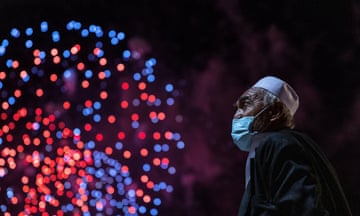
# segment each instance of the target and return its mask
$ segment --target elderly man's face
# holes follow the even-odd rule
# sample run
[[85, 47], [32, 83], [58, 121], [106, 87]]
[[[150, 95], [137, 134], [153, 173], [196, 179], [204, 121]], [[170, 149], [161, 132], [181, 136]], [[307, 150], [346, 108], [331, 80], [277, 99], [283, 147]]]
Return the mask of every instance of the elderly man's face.
[[258, 88], [250, 88], [241, 95], [239, 99], [235, 102], [236, 111], [234, 115], [234, 118], [240, 118], [244, 116], [254, 116], [264, 107], [263, 98], [263, 91], [262, 91]]

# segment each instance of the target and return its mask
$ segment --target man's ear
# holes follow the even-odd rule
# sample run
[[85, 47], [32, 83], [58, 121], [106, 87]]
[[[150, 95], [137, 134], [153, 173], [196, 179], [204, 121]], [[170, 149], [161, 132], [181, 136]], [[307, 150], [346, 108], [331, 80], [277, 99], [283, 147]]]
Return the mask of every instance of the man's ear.
[[281, 116], [282, 114], [283, 104], [280, 102], [275, 102], [271, 107], [271, 109], [269, 111], [269, 116], [270, 114], [269, 120], [270, 122], [274, 122], [278, 120]]

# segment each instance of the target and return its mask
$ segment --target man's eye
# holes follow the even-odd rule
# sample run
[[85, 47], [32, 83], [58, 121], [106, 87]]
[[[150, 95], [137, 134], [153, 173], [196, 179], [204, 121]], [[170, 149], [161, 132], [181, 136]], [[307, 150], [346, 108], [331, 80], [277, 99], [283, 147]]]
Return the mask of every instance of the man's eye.
[[251, 101], [247, 100], [245, 101], [243, 101], [242, 105], [245, 106], [247, 106], [251, 104]]

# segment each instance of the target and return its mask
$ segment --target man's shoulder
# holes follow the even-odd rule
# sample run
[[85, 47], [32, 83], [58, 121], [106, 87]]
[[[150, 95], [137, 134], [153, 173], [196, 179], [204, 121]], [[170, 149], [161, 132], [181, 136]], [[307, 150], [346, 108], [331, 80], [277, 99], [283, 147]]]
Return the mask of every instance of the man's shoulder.
[[304, 141], [306, 136], [307, 135], [302, 132], [296, 130], [290, 129], [283, 129], [285, 130], [274, 131], [261, 133], [257, 138], [259, 142], [259, 147], [262, 148], [271, 148], [273, 147], [277, 149], [285, 148], [285, 147], [289, 146], [298, 145], [297, 146]]
[[265, 132], [259, 134], [259, 137], [264, 140], [269, 139], [273, 139], [277, 140], [277, 139], [281, 140], [285, 140], [292, 139], [296, 138], [298, 136], [303, 137], [307, 136], [304, 133], [293, 129], [281, 129], [283, 130]]

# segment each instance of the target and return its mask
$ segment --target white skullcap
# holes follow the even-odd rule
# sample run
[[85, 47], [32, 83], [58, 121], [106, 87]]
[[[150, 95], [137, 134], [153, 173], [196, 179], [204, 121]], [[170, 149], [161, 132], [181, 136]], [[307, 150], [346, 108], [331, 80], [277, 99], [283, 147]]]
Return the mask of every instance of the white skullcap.
[[262, 78], [253, 85], [252, 87], [259, 87], [264, 89], [270, 92], [279, 98], [282, 103], [286, 105], [293, 117], [298, 108], [299, 104], [299, 99], [297, 94], [295, 91], [289, 84], [282, 80], [276, 77], [272, 76], [267, 76], [263, 78]]

